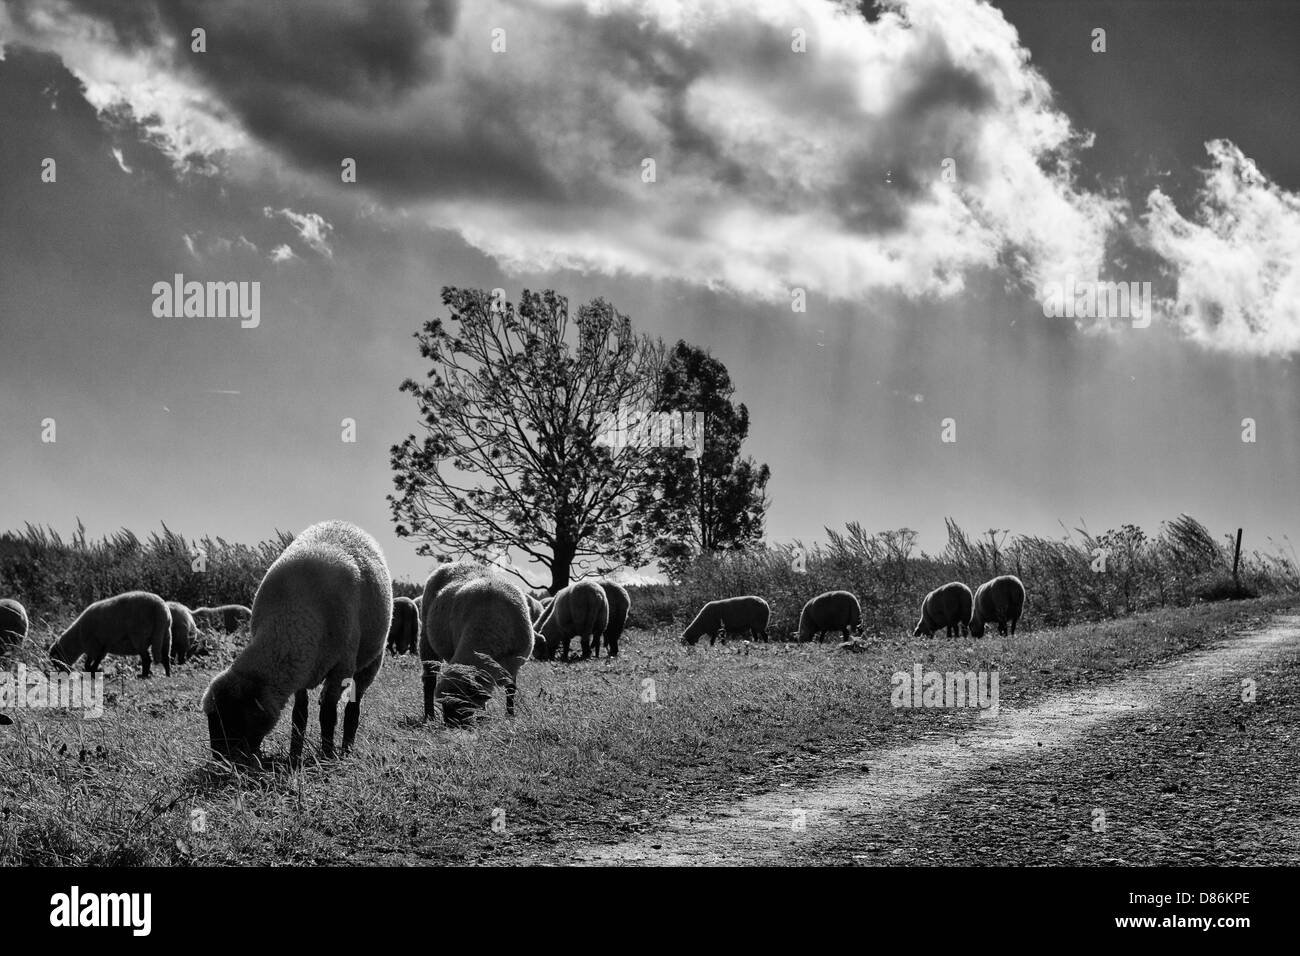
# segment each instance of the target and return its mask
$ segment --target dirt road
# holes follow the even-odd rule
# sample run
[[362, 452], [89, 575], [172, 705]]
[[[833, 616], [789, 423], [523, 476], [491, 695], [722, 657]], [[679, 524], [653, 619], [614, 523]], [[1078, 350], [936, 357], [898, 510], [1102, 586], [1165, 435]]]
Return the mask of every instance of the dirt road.
[[[957, 736], [932, 734], [903, 745], [863, 753], [852, 771], [830, 772], [814, 785], [786, 788], [676, 818], [625, 843], [561, 845], [536, 862], [628, 865], [861, 864], [1300, 863], [1300, 802], [1295, 781], [1300, 758], [1300, 617], [1288, 615], [1265, 628], [1231, 637], [1218, 647], [1186, 656], [1115, 682], [1052, 696], [1032, 707], [985, 716]], [[1243, 679], [1254, 681], [1254, 701], [1243, 701]]]

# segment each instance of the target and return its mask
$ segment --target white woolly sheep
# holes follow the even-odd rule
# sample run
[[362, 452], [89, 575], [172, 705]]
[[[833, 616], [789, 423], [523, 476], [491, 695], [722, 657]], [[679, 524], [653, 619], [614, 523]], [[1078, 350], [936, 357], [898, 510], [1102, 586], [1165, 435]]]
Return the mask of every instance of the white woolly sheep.
[[540, 659], [552, 659], [559, 648], [563, 647], [562, 660], [570, 660], [570, 641], [576, 636], [581, 640], [582, 659], [590, 658], [593, 642], [597, 646], [608, 625], [609, 615], [609, 603], [603, 588], [594, 582], [584, 581], [568, 585], [558, 593], [536, 626], [536, 632], [544, 641], [544, 647], [534, 643], [534, 656]]
[[171, 616], [166, 602], [156, 594], [143, 591], [131, 591], [90, 604], [50, 647], [49, 656], [54, 663], [70, 667], [84, 652], [86, 673], [95, 673], [107, 653], [140, 656], [143, 678], [149, 678], [152, 663], [162, 663], [165, 674], [170, 675]]
[[395, 597], [393, 603], [393, 615], [387, 641], [388, 649], [396, 654], [414, 653], [418, 648], [420, 625], [419, 608], [415, 601], [408, 597]]
[[208, 720], [212, 750], [217, 757], [243, 763], [256, 756], [264, 739], [274, 728], [289, 698], [294, 697], [290, 760], [295, 765], [301, 762], [308, 712], [308, 690], [324, 683], [319, 700], [322, 753], [332, 759], [338, 700], [349, 677], [353, 682], [344, 716], [342, 753], [349, 752], [356, 734], [363, 695], [381, 669], [393, 611], [391, 576], [381, 549], [368, 533], [345, 521], [325, 521], [303, 530], [268, 569], [255, 594], [250, 641], [232, 665], [212, 680], [201, 701]]
[[981, 584], [974, 594], [972, 616], [970, 622], [970, 634], [975, 637], [982, 637], [987, 623], [997, 623], [999, 634], [1006, 635], [1010, 625], [1010, 634], [1014, 635], [1017, 622], [1021, 614], [1025, 600], [1025, 590], [1021, 581], [1014, 575], [1003, 575]]
[[188, 608], [178, 602], [168, 600], [167, 604], [171, 617], [171, 658], [177, 663], [183, 663], [187, 660], [197, 635], [197, 628], [193, 617]]
[[720, 633], [725, 643], [728, 634], [736, 632], [747, 632], [756, 640], [767, 640], [767, 628], [770, 615], [769, 605], [763, 598], [755, 596], [739, 596], [706, 603], [682, 634], [682, 644], [693, 645], [705, 634], [709, 634], [711, 647]]
[[823, 593], [809, 600], [802, 608], [798, 632], [794, 635], [800, 642], [811, 641], [815, 636], [820, 643], [824, 632], [841, 631], [845, 640], [850, 639], [850, 630], [861, 631], [861, 609], [857, 598], [849, 591], [837, 590]]
[[[608, 657], [616, 657], [618, 653], [619, 640], [624, 630], [630, 607], [630, 598], [626, 589], [618, 584], [607, 580], [600, 583], [605, 592], [608, 604], [608, 621], [603, 637]], [[595, 641], [595, 653], [599, 658], [600, 638]]]
[[230, 604], [210, 608], [202, 607], [191, 612], [193, 617], [197, 620], [203, 620], [211, 626], [222, 626], [227, 634], [232, 634], [241, 626], [251, 621], [252, 612], [248, 607], [236, 604]]
[[973, 602], [972, 592], [963, 582], [951, 582], [929, 592], [923, 600], [920, 620], [914, 629], [913, 636], [932, 636], [939, 628], [946, 628], [947, 637], [964, 636], [969, 633]]
[[507, 714], [513, 715], [517, 674], [533, 649], [534, 636], [523, 591], [497, 570], [461, 562], [461, 567], [452, 570], [441, 580], [426, 583], [426, 595], [433, 584], [433, 597], [420, 647], [424, 668], [424, 710], [426, 719], [436, 717], [436, 706], [440, 704], [445, 724], [456, 729], [470, 723], [476, 712], [484, 708], [497, 684], [505, 684]]
[[29, 623], [25, 609], [21, 603], [15, 599], [0, 599], [0, 648], [7, 646], [15, 646], [22, 643], [28, 633]]

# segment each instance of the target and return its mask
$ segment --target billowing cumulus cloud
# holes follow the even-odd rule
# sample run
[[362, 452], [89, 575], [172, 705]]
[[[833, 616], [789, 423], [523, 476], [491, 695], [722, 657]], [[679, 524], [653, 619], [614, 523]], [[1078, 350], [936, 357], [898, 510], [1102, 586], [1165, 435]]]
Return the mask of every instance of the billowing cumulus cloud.
[[[348, 2], [15, 0], [6, 35], [59, 52], [98, 106], [125, 100], [181, 160], [233, 150], [262, 150], [333, 187], [352, 189], [360, 199], [455, 231], [512, 270], [542, 272], [563, 268], [679, 280], [772, 301], [788, 297], [793, 286], [833, 299], [860, 299], [877, 292], [945, 296], [960, 292], [972, 270], [994, 269], [1029, 290], [1066, 276], [1084, 282], [1107, 274], [1107, 239], [1136, 230], [1129, 210], [1115, 198], [1083, 189], [1074, 174], [1090, 140], [1071, 124], [1001, 12], [978, 0], [891, 0], [874, 21], [829, 0], [534, 0]], [[1220, 245], [1249, 245], [1236, 264], [1179, 285], [1177, 321], [1200, 342], [1229, 348], [1273, 350], [1287, 340], [1260, 310], [1276, 297], [1272, 282], [1295, 281], [1261, 217], [1285, 217], [1283, 195], [1266, 185], [1247, 196], [1208, 185], [1207, 216], [1184, 221], [1163, 196], [1154, 196], [1147, 224], [1154, 249], [1179, 271]], [[1261, 218], [1255, 229], [1213, 219], [1214, 202], [1250, 203]], [[314, 223], [294, 222], [303, 241], [327, 256], [326, 233]], [[1258, 289], [1244, 287], [1248, 259], [1275, 265]], [[340, 185], [340, 161], [356, 160], [357, 184]], [[190, 51], [190, 30], [206, 29], [207, 52]]]
[[1235, 351], [1282, 355], [1300, 352], [1300, 197], [1273, 184], [1236, 146], [1221, 139], [1206, 144], [1210, 161], [1192, 218], [1185, 218], [1159, 189], [1149, 196], [1146, 221], [1152, 247], [1172, 265], [1178, 282], [1170, 312], [1189, 336], [1203, 344]]

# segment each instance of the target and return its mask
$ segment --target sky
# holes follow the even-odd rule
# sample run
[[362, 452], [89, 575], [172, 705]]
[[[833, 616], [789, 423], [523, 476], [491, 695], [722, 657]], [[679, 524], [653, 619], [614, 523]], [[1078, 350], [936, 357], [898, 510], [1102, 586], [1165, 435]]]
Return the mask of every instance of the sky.
[[[1246, 546], [1265, 549], [1300, 536], [1300, 378], [1293, 361], [1300, 347], [1300, 7], [1292, 3], [901, 0], [865, 10], [821, 0], [275, 2], [253, 0], [5, 0], [0, 15], [0, 341], [0, 528], [158, 529], [250, 542], [331, 517], [355, 521], [379, 539], [396, 577], [423, 578], [431, 563], [392, 531], [390, 446], [418, 428], [415, 402], [398, 385], [426, 372], [412, 334], [441, 310], [442, 286], [559, 290], [576, 306], [604, 295], [648, 334], [698, 344], [726, 364], [752, 422], [744, 452], [771, 466], [768, 540], [814, 542], [852, 520], [871, 530], [913, 527], [928, 552], [943, 549], [945, 516], [965, 527], [1050, 535], [1164, 521], [1186, 511], [1220, 534], [1244, 526]], [[259, 319], [156, 315], [154, 285], [185, 280], [260, 282]], [[1100, 282], [1149, 283], [1150, 313], [1063, 314], [1050, 303]]]

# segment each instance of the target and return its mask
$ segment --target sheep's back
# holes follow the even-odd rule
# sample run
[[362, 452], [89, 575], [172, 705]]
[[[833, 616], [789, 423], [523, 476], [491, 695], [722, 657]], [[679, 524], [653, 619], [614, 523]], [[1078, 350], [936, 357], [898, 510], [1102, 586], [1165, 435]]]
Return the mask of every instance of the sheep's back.
[[359, 528], [339, 522], [327, 522], [307, 528], [271, 566], [259, 586], [253, 603], [250, 641], [233, 667], [250, 666], [275, 675], [293, 690], [314, 687], [340, 665], [351, 674], [382, 655], [392, 618], [391, 578], [379, 544]]
[[484, 568], [483, 573], [473, 577], [462, 576], [446, 584], [440, 591], [432, 607], [433, 623], [429, 630], [431, 649], [440, 660], [479, 666], [482, 653], [499, 662], [512, 658], [526, 659], [532, 650], [533, 630], [522, 591], [511, 582]]
[[933, 590], [927, 595], [924, 605], [924, 613], [931, 622], [939, 626], [947, 626], [960, 623], [969, 623], [974, 603], [970, 589], [962, 582], [951, 582]]
[[730, 630], [740, 630], [752, 627], [765, 627], [770, 613], [769, 605], [763, 598], [755, 596], [740, 596], [709, 602], [701, 612], [707, 621], [725, 626]]
[[826, 592], [811, 599], [806, 603], [801, 613], [801, 625], [806, 621], [819, 630], [833, 630], [860, 623], [861, 617], [860, 605], [855, 595], [846, 591]]
[[151, 592], [131, 591], [95, 602], [86, 607], [64, 634], [74, 634], [85, 649], [88, 642], [114, 654], [138, 654], [150, 647], [152, 635], [159, 626], [171, 627], [171, 615], [163, 598]]

